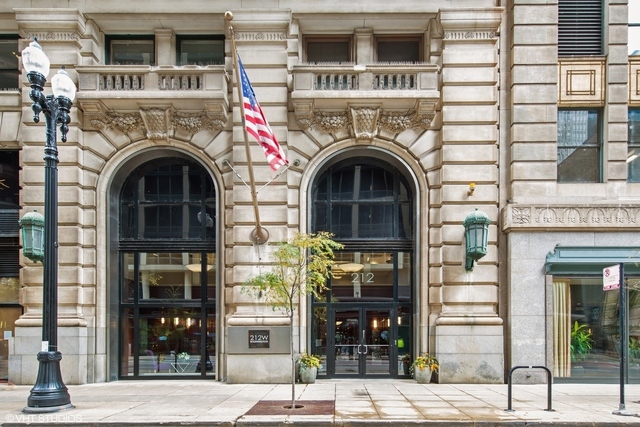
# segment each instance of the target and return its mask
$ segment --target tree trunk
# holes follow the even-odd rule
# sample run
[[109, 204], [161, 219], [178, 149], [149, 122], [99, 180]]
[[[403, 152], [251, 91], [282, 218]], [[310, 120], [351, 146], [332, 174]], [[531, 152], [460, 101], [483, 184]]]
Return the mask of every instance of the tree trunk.
[[290, 343], [291, 365], [291, 369], [292, 373], [291, 380], [291, 384], [292, 388], [291, 393], [291, 409], [296, 409], [295, 402], [295, 359], [294, 355], [293, 332], [293, 314], [290, 317]]

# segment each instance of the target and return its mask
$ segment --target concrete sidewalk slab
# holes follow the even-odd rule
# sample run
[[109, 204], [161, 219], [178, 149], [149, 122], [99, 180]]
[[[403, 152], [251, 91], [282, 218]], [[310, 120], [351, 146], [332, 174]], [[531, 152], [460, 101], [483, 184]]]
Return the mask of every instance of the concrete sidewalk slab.
[[[411, 380], [319, 380], [314, 384], [297, 384], [295, 390], [296, 400], [333, 401], [335, 406], [333, 415], [294, 415], [290, 414], [250, 415], [249, 411], [260, 401], [291, 401], [291, 384], [229, 384], [213, 381], [191, 380], [154, 381], [121, 381], [106, 383], [68, 386], [74, 408], [54, 413], [36, 414], [23, 413], [31, 387], [0, 384], [0, 425], [8, 427], [30, 425], [35, 427], [55, 424], [82, 427], [105, 425], [112, 427], [125, 426], [200, 426], [259, 427], [291, 425], [310, 426], [374, 427], [433, 426], [446, 423], [448, 427], [465, 426], [522, 426], [534, 424], [538, 426], [601, 426], [640, 425], [640, 417], [613, 415], [620, 407], [620, 386], [616, 384], [553, 384], [552, 389], [552, 411], [547, 411], [547, 385], [514, 385], [512, 391], [512, 412], [508, 412], [508, 385], [489, 384], [419, 384]], [[640, 385], [625, 385], [625, 409], [632, 414], [640, 412]]]

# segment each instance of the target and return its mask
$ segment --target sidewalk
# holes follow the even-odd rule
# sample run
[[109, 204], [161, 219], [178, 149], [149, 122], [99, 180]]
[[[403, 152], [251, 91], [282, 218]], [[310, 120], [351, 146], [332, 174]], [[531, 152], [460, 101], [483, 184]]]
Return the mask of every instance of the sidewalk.
[[[290, 414], [291, 410], [281, 407], [291, 402], [291, 384], [229, 384], [212, 381], [177, 381], [151, 380], [147, 381], [121, 381], [68, 387], [74, 409], [44, 414], [23, 414], [31, 386], [15, 386], [0, 382], [0, 425], [8, 427], [29, 425], [36, 426], [56, 424], [70, 426], [85, 426], [108, 425], [112, 427], [130, 425], [141, 426], [244, 426], [261, 427], [290, 425], [319, 426], [376, 426], [395, 427], [428, 425], [467, 426], [523, 426], [533, 424], [537, 426], [599, 426], [640, 425], [640, 417], [611, 414], [620, 408], [620, 386], [616, 384], [554, 384], [552, 388], [552, 412], [547, 410], [547, 385], [514, 385], [512, 391], [512, 412], [504, 411], [508, 406], [508, 386], [477, 384], [419, 384], [411, 380], [319, 380], [314, 384], [296, 384], [296, 404], [309, 403], [310, 415]], [[625, 385], [625, 409], [632, 414], [640, 413], [640, 385]], [[265, 401], [283, 401], [281, 405], [265, 405]], [[262, 407], [253, 407], [260, 402]]]

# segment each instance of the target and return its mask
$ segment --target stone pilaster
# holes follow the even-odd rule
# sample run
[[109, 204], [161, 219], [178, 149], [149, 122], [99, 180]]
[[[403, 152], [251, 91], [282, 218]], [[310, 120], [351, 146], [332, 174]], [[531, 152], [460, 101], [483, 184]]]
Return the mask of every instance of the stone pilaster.
[[[245, 136], [235, 83], [238, 79], [233, 71], [233, 150], [228, 160], [240, 177], [229, 169], [225, 168], [228, 198], [225, 227], [229, 230], [226, 251], [233, 268], [227, 274], [225, 294], [229, 313], [226, 317], [227, 339], [236, 342], [239, 336], [246, 337], [248, 327], [257, 327], [271, 331], [272, 338], [290, 326], [287, 319], [242, 290], [245, 279], [269, 269], [271, 245], [288, 239], [289, 231], [297, 231], [297, 221], [290, 221], [287, 191], [287, 171], [276, 179], [267, 162], [263, 150], [251, 135], [247, 135], [251, 160], [250, 165], [245, 146]], [[272, 11], [270, 18], [256, 21], [249, 13], [245, 14], [236, 12], [231, 23], [234, 29], [237, 50], [257, 98], [272, 129], [282, 147], [287, 151], [288, 54], [288, 28], [290, 21], [289, 13]], [[259, 382], [287, 382], [291, 378], [288, 339], [284, 346], [273, 343], [262, 359], [265, 369], [246, 371], [247, 359], [254, 360], [255, 356], [235, 347], [228, 340], [226, 361], [227, 383]], [[256, 245], [252, 240], [252, 231], [257, 227], [249, 176], [249, 168], [253, 169], [257, 194], [260, 223], [270, 234], [267, 244]]]
[[[79, 143], [77, 104], [71, 108], [67, 143], [62, 143], [58, 132], [58, 246], [58, 326], [59, 348], [63, 355], [62, 368], [65, 372], [65, 381], [70, 384], [86, 383], [89, 376], [94, 377], [88, 370], [94, 350], [88, 337], [94, 335], [96, 309], [94, 304], [96, 299], [95, 258], [96, 251], [95, 212], [96, 205], [95, 194], [91, 192], [91, 184], [80, 171], [87, 170]], [[64, 65], [73, 80], [77, 81], [74, 68], [81, 59], [81, 40], [85, 32], [85, 18], [75, 9], [15, 9], [19, 34], [28, 40], [21, 41], [21, 50], [35, 37], [51, 61], [51, 71], [48, 80]], [[35, 355], [39, 349], [42, 323], [42, 288], [43, 272], [42, 265], [26, 262], [22, 272], [22, 285], [20, 301], [25, 313], [15, 322], [16, 331], [9, 363], [14, 367], [18, 366], [16, 382], [31, 382], [31, 372], [37, 372], [37, 362]], [[38, 124], [34, 126], [28, 87], [23, 74], [22, 143], [21, 201], [24, 211], [37, 210], [44, 214], [44, 146], [46, 135], [43, 116]], [[51, 93], [47, 86], [45, 94]]]
[[[483, 382], [503, 382], [503, 332], [502, 321], [498, 316], [497, 214], [498, 196], [498, 83], [499, 79], [498, 54], [499, 29], [502, 9], [489, 9], [440, 10], [439, 19], [443, 31], [442, 50], [442, 167], [440, 171], [440, 206], [432, 209], [430, 215], [435, 225], [440, 224], [442, 237], [442, 265], [441, 312], [436, 320], [435, 335], [436, 353], [442, 364], [438, 381], [446, 383], [475, 382], [482, 378]], [[473, 273], [465, 272], [464, 265], [465, 256], [463, 219], [476, 207], [488, 214], [491, 221], [488, 253], [474, 268]], [[470, 183], [476, 184], [474, 190], [470, 191]]]

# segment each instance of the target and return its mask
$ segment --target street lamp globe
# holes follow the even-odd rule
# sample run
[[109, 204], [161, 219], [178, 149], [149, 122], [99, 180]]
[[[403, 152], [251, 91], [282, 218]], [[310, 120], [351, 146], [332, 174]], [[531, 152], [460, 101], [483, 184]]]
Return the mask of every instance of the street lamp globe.
[[75, 100], [76, 91], [76, 87], [69, 75], [63, 68], [56, 73], [51, 80], [51, 86], [53, 94], [56, 98], [62, 96], [66, 97], [71, 101]]
[[43, 51], [40, 45], [34, 40], [23, 50], [21, 55], [24, 67], [27, 73], [36, 72], [42, 74], [45, 78], [48, 76], [50, 69], [50, 61], [46, 54]]

